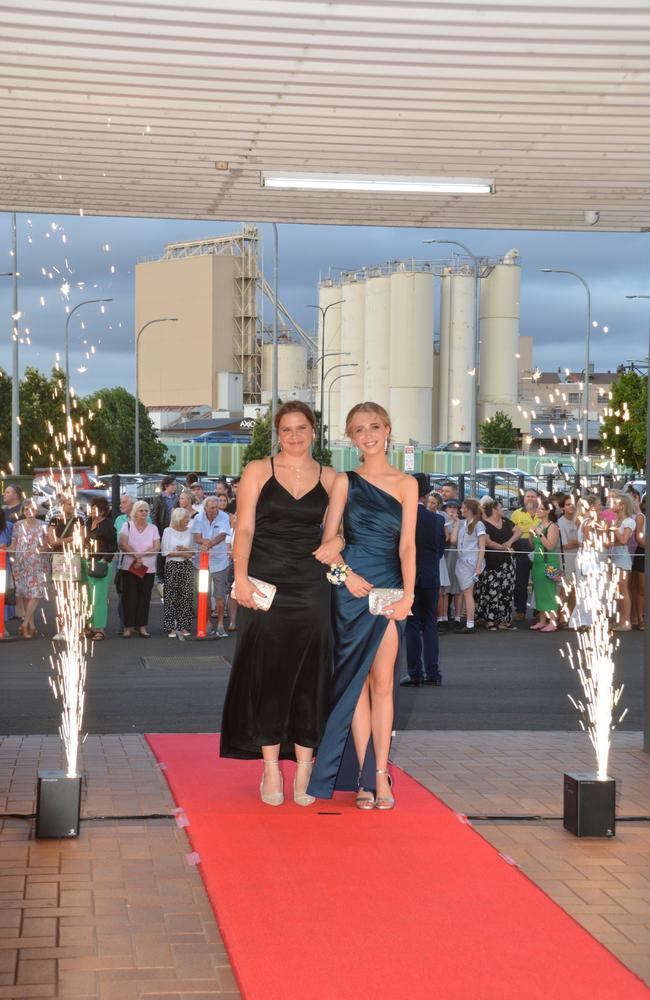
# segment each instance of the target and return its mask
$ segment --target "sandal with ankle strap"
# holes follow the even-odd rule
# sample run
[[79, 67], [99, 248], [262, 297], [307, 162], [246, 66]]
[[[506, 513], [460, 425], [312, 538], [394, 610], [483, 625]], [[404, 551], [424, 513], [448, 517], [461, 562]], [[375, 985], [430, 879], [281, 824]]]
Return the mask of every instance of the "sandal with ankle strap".
[[[304, 807], [311, 805], [315, 802], [315, 797], [306, 792], [300, 793], [296, 793], [296, 781], [294, 777], [293, 790], [293, 798], [295, 803]], [[302, 766], [313, 767], [313, 760], [307, 761], [303, 761], [297, 760], [296, 763], [297, 767]]]
[[[375, 808], [375, 796], [368, 790], [361, 787], [359, 783], [361, 779], [361, 771], [359, 771], [357, 786], [357, 794], [355, 800], [355, 804], [356, 808], [362, 811], [369, 811]], [[361, 792], [367, 793], [362, 796]]]
[[[377, 796], [375, 800], [375, 808], [381, 811], [387, 811], [393, 809], [395, 805], [395, 798], [391, 795], [389, 796]], [[387, 769], [378, 769], [375, 774], [386, 774], [389, 786], [392, 790], [392, 779]]]

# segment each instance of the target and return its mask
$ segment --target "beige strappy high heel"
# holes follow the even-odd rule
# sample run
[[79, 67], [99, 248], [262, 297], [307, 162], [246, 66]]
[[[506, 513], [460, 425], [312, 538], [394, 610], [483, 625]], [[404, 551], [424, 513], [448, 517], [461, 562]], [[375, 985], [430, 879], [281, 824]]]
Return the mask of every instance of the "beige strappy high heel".
[[[281, 774], [281, 790], [278, 792], [273, 792], [269, 794], [265, 794], [264, 789], [264, 774], [260, 784], [260, 794], [262, 802], [270, 806], [278, 806], [282, 805], [284, 801], [283, 786], [283, 780]], [[279, 765], [279, 759], [273, 760], [264, 760], [264, 764], [272, 764]]]
[[[315, 802], [315, 797], [307, 793], [306, 791], [302, 793], [296, 793], [296, 781], [294, 777], [293, 790], [293, 798], [295, 803], [304, 807], [311, 805]], [[311, 769], [313, 766], [313, 760], [309, 761], [304, 761], [296, 760], [296, 766], [306, 766]]]
[[[395, 805], [395, 798], [391, 795], [389, 796], [376, 797], [375, 802], [375, 808], [381, 811], [387, 811], [393, 809]], [[375, 774], [386, 774], [388, 777], [388, 782], [392, 791], [392, 779], [387, 769], [378, 769]]]

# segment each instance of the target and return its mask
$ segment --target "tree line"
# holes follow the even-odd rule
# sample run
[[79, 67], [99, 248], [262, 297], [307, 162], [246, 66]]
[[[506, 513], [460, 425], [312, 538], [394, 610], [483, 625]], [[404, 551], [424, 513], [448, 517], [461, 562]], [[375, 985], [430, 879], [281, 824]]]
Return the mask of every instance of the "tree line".
[[[73, 446], [73, 464], [96, 467], [99, 474], [134, 470], [135, 396], [122, 387], [100, 389], [84, 397], [73, 395], [71, 399], [71, 415], [78, 439]], [[21, 474], [30, 474], [34, 469], [65, 464], [66, 419], [65, 414], [65, 373], [55, 366], [49, 376], [34, 367], [27, 367], [19, 386]], [[173, 461], [162, 443], [144, 405], [139, 403], [140, 434], [140, 467], [142, 472], [165, 472]], [[7, 372], [0, 368], [0, 469], [8, 471], [11, 460], [12, 381]]]

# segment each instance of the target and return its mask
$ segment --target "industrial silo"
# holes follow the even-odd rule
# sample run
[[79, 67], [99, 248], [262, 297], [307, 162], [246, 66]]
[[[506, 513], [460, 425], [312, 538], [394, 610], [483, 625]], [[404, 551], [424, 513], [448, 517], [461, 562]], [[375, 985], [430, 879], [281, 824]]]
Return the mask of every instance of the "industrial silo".
[[411, 439], [423, 445], [431, 444], [432, 417], [434, 277], [431, 273], [408, 270], [404, 267], [390, 276], [389, 412], [392, 419], [394, 441], [407, 444]]
[[[321, 375], [344, 358], [339, 357], [341, 350], [341, 305], [340, 301], [343, 297], [341, 286], [328, 279], [319, 285], [319, 305], [326, 313], [319, 312], [318, 332], [319, 358], [325, 353], [329, 355], [318, 363], [315, 373], [316, 391], [315, 395], [317, 408], [323, 413], [323, 404], [320, 399]], [[340, 437], [339, 418], [339, 397], [338, 392], [340, 383], [335, 384], [330, 395], [327, 388], [333, 378], [338, 372], [334, 371], [327, 377], [324, 392], [325, 420], [328, 424], [330, 415], [333, 425], [329, 427], [328, 436], [330, 441]], [[331, 415], [327, 412], [328, 399], [332, 402]]]
[[520, 268], [516, 263], [518, 251], [511, 251], [481, 280], [481, 348], [480, 391], [481, 419], [493, 416], [497, 410], [503, 410], [512, 417], [516, 409], [518, 397], [518, 347], [520, 304]]
[[363, 372], [363, 399], [377, 402], [388, 409], [390, 404], [389, 389], [390, 298], [391, 280], [389, 275], [381, 275], [381, 271], [375, 276], [370, 272], [365, 284], [365, 313], [364, 324], [365, 330]]
[[[307, 349], [304, 344], [291, 341], [287, 341], [278, 343], [278, 393], [280, 398], [286, 401], [292, 390], [305, 390], [307, 386]], [[262, 387], [264, 393], [270, 393], [272, 389], [272, 357], [273, 345], [268, 343], [263, 345], [263, 374]]]
[[437, 441], [433, 441], [434, 446], [437, 442], [445, 442], [449, 440], [448, 426], [449, 422], [449, 372], [450, 350], [451, 301], [452, 287], [452, 268], [444, 267], [441, 274], [440, 283], [440, 339], [438, 373], [438, 426]]
[[475, 277], [471, 267], [464, 267], [451, 276], [449, 303], [449, 332], [447, 428], [446, 441], [471, 441], [471, 405], [474, 362], [475, 286]]
[[[356, 367], [346, 367], [338, 368], [327, 377], [326, 401], [331, 391], [331, 402], [328, 402], [328, 411], [331, 415], [332, 432], [329, 440], [344, 438], [346, 415], [356, 403], [363, 401], [364, 376], [365, 304], [365, 281], [353, 279], [344, 282], [340, 287], [341, 297], [344, 301], [341, 306], [341, 351], [347, 353], [339, 359], [331, 358], [332, 364], [356, 363]], [[338, 411], [338, 427], [335, 421], [335, 416]], [[328, 388], [334, 384], [333, 390]]]

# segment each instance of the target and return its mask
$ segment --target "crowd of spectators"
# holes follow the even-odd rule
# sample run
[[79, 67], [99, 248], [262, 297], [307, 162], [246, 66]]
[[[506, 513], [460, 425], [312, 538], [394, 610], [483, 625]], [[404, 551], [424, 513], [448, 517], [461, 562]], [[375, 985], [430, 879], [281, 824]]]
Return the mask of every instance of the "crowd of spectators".
[[534, 620], [527, 623], [533, 631], [552, 632], [559, 628], [586, 629], [592, 624], [587, 587], [579, 585], [595, 567], [605, 565], [616, 583], [617, 610], [611, 625], [614, 631], [644, 630], [645, 589], [645, 499], [633, 488], [609, 492], [604, 509], [597, 494], [578, 499], [560, 491], [548, 497], [530, 488], [524, 492], [522, 506], [511, 513], [505, 512], [500, 499], [487, 496], [459, 501], [456, 486], [450, 482], [428, 496], [427, 507], [445, 517], [446, 549], [440, 568], [441, 595], [438, 610], [438, 630], [472, 634], [482, 625], [489, 631], [512, 630], [525, 623], [530, 609]]
[[[230, 484], [219, 480], [214, 495], [207, 494], [197, 475], [191, 472], [182, 485], [171, 475], [162, 479], [159, 492], [151, 504], [126, 493], [119, 498], [119, 514], [113, 521], [110, 504], [103, 496], [93, 500], [87, 518], [76, 508], [73, 494], [60, 494], [56, 512], [46, 523], [38, 518], [36, 502], [25, 498], [17, 485], [6, 486], [0, 511], [0, 548], [9, 551], [9, 580], [5, 596], [5, 621], [19, 620], [19, 636], [29, 640], [41, 635], [36, 615], [41, 602], [52, 596], [54, 586], [84, 587], [87, 613], [83, 634], [97, 642], [107, 638], [109, 595], [112, 583], [117, 590], [118, 636], [150, 638], [149, 619], [154, 582], [163, 602], [163, 627], [169, 638], [188, 638], [195, 624], [194, 601], [201, 552], [208, 552], [210, 617], [208, 632], [219, 638], [236, 629], [236, 604], [229, 596], [232, 573], [231, 550], [236, 521], [237, 478]], [[66, 639], [61, 620], [57, 622], [56, 640]], [[5, 623], [0, 621], [0, 633], [4, 633]]]
[[[19, 619], [19, 636], [29, 640], [39, 635], [37, 609], [47, 597], [50, 581], [67, 572], [66, 584], [86, 587], [88, 613], [85, 634], [97, 641], [106, 639], [110, 585], [117, 589], [118, 636], [150, 638], [149, 617], [154, 584], [163, 600], [163, 629], [170, 639], [189, 637], [195, 625], [194, 609], [200, 552], [208, 552], [210, 632], [219, 639], [236, 630], [237, 605], [229, 596], [233, 577], [231, 551], [236, 522], [237, 480], [216, 482], [214, 494], [207, 494], [197, 475], [191, 472], [181, 484], [172, 475], [164, 478], [152, 504], [124, 493], [120, 498], [120, 513], [113, 522], [109, 503], [101, 497], [94, 501], [87, 519], [76, 509], [73, 495], [60, 495], [57, 513], [46, 524], [38, 518], [34, 500], [25, 499], [19, 487], [8, 485], [0, 513], [0, 546], [10, 553], [10, 572], [5, 603], [5, 620]], [[617, 581], [618, 611], [612, 626], [617, 632], [644, 628], [645, 578], [645, 500], [634, 488], [609, 492], [604, 507], [596, 493], [577, 500], [568, 493], [555, 493], [548, 497], [532, 489], [525, 490], [520, 508], [505, 512], [499, 498], [459, 499], [457, 486], [449, 480], [427, 498], [427, 507], [444, 517], [445, 553], [440, 562], [440, 595], [437, 614], [438, 630], [472, 634], [481, 626], [490, 631], [511, 631], [527, 624], [533, 631], [552, 632], [559, 628], [586, 629], [592, 624], [585, 579], [605, 562]], [[73, 546], [80, 553], [62, 567], [55, 561]], [[55, 639], [66, 638], [58, 622]]]

